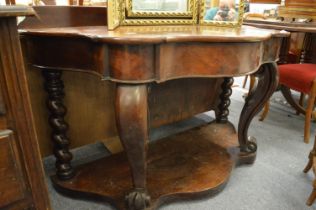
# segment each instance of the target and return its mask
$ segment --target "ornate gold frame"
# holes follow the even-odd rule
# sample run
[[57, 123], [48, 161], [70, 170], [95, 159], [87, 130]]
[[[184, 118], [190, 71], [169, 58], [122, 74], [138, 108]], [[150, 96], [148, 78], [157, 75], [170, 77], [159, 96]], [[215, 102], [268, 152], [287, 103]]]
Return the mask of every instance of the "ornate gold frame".
[[188, 12], [133, 12], [131, 5], [132, 5], [131, 0], [108, 0], [108, 26], [109, 30], [113, 30], [120, 25], [180, 25], [193, 24], [197, 24], [198, 20], [198, 15], [199, 1], [195, 0], [188, 0]]
[[107, 15], [108, 29], [111, 30], [112, 30], [119, 26], [121, 21], [121, 15], [123, 7], [122, 6], [122, 0], [108, 0], [107, 2], [107, 6], [108, 10], [107, 11]]
[[240, 0], [239, 7], [239, 12], [237, 21], [228, 22], [222, 21], [204, 21], [205, 8], [206, 0], [188, 0], [188, 12], [163, 12], [165, 11], [157, 12], [152, 12], [132, 11], [132, 0], [108, 0], [108, 29], [112, 30], [121, 25], [137, 25], [135, 26], [144, 25], [191, 25], [200, 23], [202, 25], [222, 26], [235, 27], [240, 27], [242, 23], [244, 12], [244, 7], [245, 3], [244, 0]]
[[206, 12], [205, 10], [206, 0], [202, 0], [201, 3], [199, 17], [199, 23], [202, 25], [222, 26], [229, 27], [239, 27], [242, 25], [244, 12], [245, 2], [244, 0], [240, 0], [239, 3], [238, 16], [237, 21], [222, 21], [204, 20], [204, 17]]
[[186, 12], [174, 12], [162, 11], [158, 12], [154, 11], [146, 12], [148, 11], [136, 11], [138, 12], [133, 11], [132, 5], [132, 1], [134, 0], [125, 0], [126, 4], [126, 10], [128, 18], [138, 17], [136, 18], [150, 17], [155, 18], [160, 17], [167, 18], [165, 17], [172, 18], [170, 17], [179, 18], [189, 18], [193, 16], [194, 6], [194, 0], [188, 0], [188, 11]]

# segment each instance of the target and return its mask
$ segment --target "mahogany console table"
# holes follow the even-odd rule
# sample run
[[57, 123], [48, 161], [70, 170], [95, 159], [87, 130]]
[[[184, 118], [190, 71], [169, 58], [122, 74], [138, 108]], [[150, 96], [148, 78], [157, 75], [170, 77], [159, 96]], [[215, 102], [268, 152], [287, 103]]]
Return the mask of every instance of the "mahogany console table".
[[[224, 187], [235, 163], [253, 163], [256, 155], [257, 145], [253, 137], [248, 137], [248, 128], [251, 121], [276, 88], [278, 80], [278, 76], [275, 62], [278, 58], [281, 38], [289, 34], [277, 31], [261, 29], [245, 26], [239, 29], [191, 26], [120, 27], [114, 31], [108, 31], [106, 26], [93, 26], [89, 27], [72, 27], [25, 29], [21, 33], [23, 48], [28, 61], [33, 65], [42, 70], [48, 95], [49, 122], [53, 131], [52, 137], [56, 159], [56, 176], [52, 177], [56, 188], [66, 194], [112, 201], [110, 202], [119, 209], [154, 209], [162, 203], [174, 198], [193, 197], [219, 191]], [[62, 72], [67, 70], [89, 72], [97, 75], [104, 80], [109, 80], [116, 84], [116, 98], [115, 102], [117, 130], [126, 152], [98, 160], [74, 169], [71, 164], [72, 155], [68, 148], [70, 140], [67, 136], [68, 125], [64, 119], [66, 108], [63, 104], [64, 93], [63, 89]], [[158, 121], [165, 122], [174, 115], [190, 116], [208, 110], [216, 110], [216, 120], [210, 124], [148, 144], [148, 133], [152, 123]], [[234, 127], [228, 120], [231, 90], [234, 76], [253, 74], [258, 78], [258, 84], [248, 97], [241, 113], [237, 133]]]

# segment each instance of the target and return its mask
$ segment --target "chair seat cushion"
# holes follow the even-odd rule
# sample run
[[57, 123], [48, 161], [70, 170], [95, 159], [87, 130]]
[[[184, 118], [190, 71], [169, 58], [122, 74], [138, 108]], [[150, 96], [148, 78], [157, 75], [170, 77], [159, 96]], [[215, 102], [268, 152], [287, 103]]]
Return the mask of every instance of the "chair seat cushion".
[[286, 64], [284, 65], [279, 65], [279, 76], [280, 76], [279, 80], [280, 84], [284, 85], [294, 90], [305, 93], [309, 93], [311, 89], [312, 85], [313, 82], [316, 77], [316, 64]]

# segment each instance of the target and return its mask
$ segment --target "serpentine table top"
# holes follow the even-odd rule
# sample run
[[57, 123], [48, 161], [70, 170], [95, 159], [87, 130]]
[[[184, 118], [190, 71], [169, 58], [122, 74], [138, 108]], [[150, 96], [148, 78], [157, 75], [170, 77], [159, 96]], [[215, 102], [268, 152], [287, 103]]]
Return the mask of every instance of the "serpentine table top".
[[[31, 53], [34, 49], [42, 51], [36, 55], [29, 53], [35, 65], [60, 69], [92, 71], [102, 76], [115, 81], [130, 82], [148, 82], [155, 81], [159, 82], [182, 77], [210, 77], [237, 76], [252, 73], [257, 70], [260, 65], [266, 62], [275, 61], [278, 57], [276, 53], [278, 45], [273, 45], [273, 42], [278, 42], [278, 38], [288, 36], [290, 33], [274, 30], [268, 30], [245, 26], [238, 29], [218, 27], [218, 28], [203, 26], [133, 26], [120, 27], [113, 31], [109, 31], [106, 26], [87, 26], [85, 27], [72, 27], [25, 29], [20, 31], [22, 35], [27, 35], [30, 39], [27, 46]], [[63, 47], [70, 47], [74, 49], [67, 49], [68, 54], [76, 52], [82, 61], [71, 61], [65, 62], [65, 53], [61, 53]], [[139, 48], [139, 53], [144, 52], [142, 61], [134, 57], [123, 59], [126, 51]], [[93, 60], [92, 55], [97, 55], [101, 56], [108, 53], [108, 59]], [[80, 43], [80, 47], [90, 49], [91, 53], [76, 49]], [[193, 59], [200, 59], [199, 66], [192, 66]], [[182, 62], [178, 62], [182, 55], [187, 57]], [[217, 63], [209, 62], [210, 58], [217, 59]], [[48, 58], [53, 54], [55, 58]], [[49, 48], [49, 53], [45, 50]], [[120, 68], [117, 63], [121, 63]]]

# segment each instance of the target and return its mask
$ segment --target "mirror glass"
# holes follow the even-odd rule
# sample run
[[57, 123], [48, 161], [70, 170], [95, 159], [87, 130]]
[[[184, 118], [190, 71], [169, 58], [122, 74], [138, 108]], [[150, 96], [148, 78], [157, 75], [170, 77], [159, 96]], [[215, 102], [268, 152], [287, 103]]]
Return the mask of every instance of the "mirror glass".
[[132, 3], [132, 8], [133, 12], [140, 12], [138, 11], [147, 12], [157, 11], [172, 12], [187, 12], [188, 10], [188, 0], [133, 0]]
[[205, 13], [203, 17], [205, 21], [213, 21], [234, 22], [238, 21], [239, 15], [239, 6], [240, 0], [206, 0], [204, 9]]

